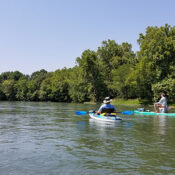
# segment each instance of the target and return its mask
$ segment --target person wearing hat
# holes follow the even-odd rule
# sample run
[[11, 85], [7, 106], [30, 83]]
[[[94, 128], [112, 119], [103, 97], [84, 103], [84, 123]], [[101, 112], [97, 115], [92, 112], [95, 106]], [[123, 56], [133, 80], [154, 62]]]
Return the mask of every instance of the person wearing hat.
[[114, 106], [109, 103], [113, 100], [109, 98], [111, 97], [106, 97], [103, 102], [104, 103], [99, 109], [97, 112], [97, 114], [106, 113], [108, 114], [116, 112], [116, 110]]

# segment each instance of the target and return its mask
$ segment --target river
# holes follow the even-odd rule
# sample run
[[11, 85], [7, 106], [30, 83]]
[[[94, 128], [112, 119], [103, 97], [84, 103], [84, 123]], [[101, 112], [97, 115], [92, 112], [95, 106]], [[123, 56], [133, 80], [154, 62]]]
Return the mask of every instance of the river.
[[[175, 117], [140, 116], [136, 115], [129, 116], [121, 114], [118, 115], [124, 120], [113, 123], [98, 122], [90, 119], [88, 115], [77, 116], [74, 111], [88, 111], [92, 109], [97, 109], [100, 105], [92, 105], [43, 102], [0, 102], [0, 175], [46, 175], [95, 175], [132, 174], [136, 175], [145, 174], [152, 175], [159, 174], [165, 175], [175, 174]], [[118, 111], [134, 110], [137, 106], [117, 106]]]

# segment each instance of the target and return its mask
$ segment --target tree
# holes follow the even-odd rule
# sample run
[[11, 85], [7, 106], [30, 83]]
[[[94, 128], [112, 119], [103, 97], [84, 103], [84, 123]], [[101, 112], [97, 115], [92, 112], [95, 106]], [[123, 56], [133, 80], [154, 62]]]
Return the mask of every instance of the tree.
[[35, 80], [29, 80], [27, 84], [28, 91], [27, 94], [27, 99], [30, 101], [39, 101], [39, 93], [40, 83], [39, 83]]
[[[111, 75], [112, 70], [118, 63], [117, 59], [122, 56], [122, 51], [119, 45], [113, 40], [107, 40], [109, 41], [104, 41], [102, 42], [102, 46], [100, 47], [98, 47], [97, 53], [100, 60], [101, 68], [101, 69], [103, 72], [105, 77], [108, 82], [112, 81], [112, 73]], [[116, 64], [113, 64], [114, 63]]]
[[44, 81], [46, 79], [47, 75], [48, 74], [46, 70], [42, 69], [39, 71], [37, 71], [33, 73], [32, 74], [28, 82], [27, 86], [28, 90], [27, 95], [27, 99], [31, 101], [37, 101], [41, 100], [39, 98], [40, 92], [40, 88], [42, 81]]
[[27, 101], [28, 100], [27, 96], [28, 90], [28, 79], [24, 78], [26, 79], [21, 79], [15, 84], [16, 94], [15, 96], [17, 100], [22, 101]]
[[152, 71], [152, 66], [151, 62], [149, 62], [145, 59], [144, 58], [138, 63], [137, 63], [133, 70], [130, 73], [126, 79], [126, 85], [128, 88], [129, 96], [127, 97], [132, 98], [139, 98], [143, 99], [146, 98], [150, 100], [152, 99], [152, 83], [154, 80], [154, 76], [155, 72]]
[[132, 65], [128, 64], [123, 64], [123, 65], [112, 71], [113, 80], [111, 84], [111, 87], [110, 88], [116, 91], [117, 96], [123, 98], [128, 98], [129, 96], [128, 88], [126, 84], [126, 79], [128, 78], [129, 74], [132, 70]]
[[80, 102], [80, 103], [85, 101], [89, 101], [90, 100], [88, 96], [88, 89], [87, 84], [85, 80], [82, 75], [82, 71], [83, 71], [80, 67], [76, 66], [72, 69], [71, 75], [70, 73], [69, 84], [69, 93], [70, 97], [73, 102]]
[[52, 101], [54, 97], [53, 98], [52, 89], [51, 83], [52, 85], [52, 79], [53, 73], [49, 73], [46, 79], [43, 80], [40, 87], [39, 98], [41, 101]]
[[13, 80], [4, 80], [1, 86], [2, 87], [2, 91], [4, 95], [5, 94], [7, 100], [16, 100], [16, 96], [15, 98], [16, 92], [14, 87], [15, 85], [15, 81]]
[[[126, 88], [121, 86], [125, 84], [122, 84], [122, 83], [124, 79], [123, 78], [121, 83], [117, 79], [117, 77], [115, 79], [115, 75], [118, 76], [119, 75], [119, 71], [118, 70], [124, 69], [124, 67], [120, 68], [120, 66], [127, 65], [135, 65], [137, 62], [136, 56], [132, 50], [132, 45], [125, 42], [120, 45], [118, 44], [113, 40], [102, 41], [102, 46], [98, 48], [97, 52], [99, 60], [100, 60], [100, 68], [102, 73], [103, 73], [105, 85], [107, 86], [109, 96], [114, 97], [122, 94], [125, 95], [119, 90], [126, 90]], [[120, 84], [120, 89], [119, 86], [115, 87], [115, 86], [119, 84]], [[116, 80], [115, 81], [115, 82], [112, 81]]]
[[68, 82], [71, 70], [72, 69], [63, 68], [65, 69], [59, 69], [52, 73], [49, 73], [46, 79], [41, 83], [40, 92], [40, 100], [49, 101], [67, 102], [70, 102], [71, 100], [69, 94], [69, 82]]
[[82, 54], [81, 58], [77, 58], [77, 60], [76, 60], [81, 70], [80, 71], [81, 74], [83, 79], [84, 79], [87, 87], [88, 93], [88, 97], [93, 101], [98, 101], [102, 99], [106, 90], [106, 86], [105, 86], [103, 77], [100, 70], [98, 57], [97, 56], [96, 52], [89, 50], [85, 50]]
[[61, 70], [56, 70], [53, 74], [51, 84], [51, 88], [52, 100], [55, 101], [64, 102], [68, 102], [70, 101], [69, 92], [68, 93], [69, 89], [69, 82], [68, 84], [69, 74], [70, 70], [66, 68], [65, 68]]
[[175, 79], [169, 78], [163, 80], [162, 81], [157, 83], [152, 86], [152, 90], [154, 95], [154, 101], [156, 101], [160, 98], [160, 94], [163, 92], [166, 93], [167, 97], [168, 95], [168, 102], [170, 103], [174, 103], [175, 101]]
[[[170, 27], [170, 26], [166, 24], [166, 25], [159, 28], [157, 27], [147, 27], [146, 32], [146, 34], [140, 34], [138, 41], [139, 44], [141, 49], [138, 53], [138, 58], [139, 62], [137, 66], [136, 67], [135, 74], [137, 71], [137, 74], [134, 81], [136, 80], [137, 84], [137, 89], [141, 89], [139, 94], [141, 98], [145, 98], [145, 97], [150, 99], [153, 94], [152, 90], [156, 87], [152, 88], [154, 84], [156, 84], [162, 81], [168, 77], [171, 73], [171, 69], [175, 66], [175, 27]], [[132, 79], [130, 76], [130, 80]]]
[[112, 81], [112, 70], [115, 69], [124, 64], [132, 64], [134, 65], [137, 61], [134, 53], [132, 50], [132, 45], [125, 42], [120, 45], [118, 44], [113, 40], [102, 41], [102, 46], [100, 47], [98, 47], [97, 53], [101, 63], [102, 69], [105, 75], [105, 77], [109, 80], [107, 81]]
[[175, 27], [170, 27], [170, 26], [166, 24], [166, 25], [159, 28], [157, 27], [147, 27], [145, 35], [141, 34], [138, 40], [138, 42], [140, 45], [140, 50], [138, 53], [138, 58], [141, 59], [143, 58], [152, 63], [152, 71], [154, 71], [155, 72], [154, 77], [154, 81], [153, 83], [160, 81], [165, 78], [167, 77], [170, 72], [170, 67], [175, 65]]

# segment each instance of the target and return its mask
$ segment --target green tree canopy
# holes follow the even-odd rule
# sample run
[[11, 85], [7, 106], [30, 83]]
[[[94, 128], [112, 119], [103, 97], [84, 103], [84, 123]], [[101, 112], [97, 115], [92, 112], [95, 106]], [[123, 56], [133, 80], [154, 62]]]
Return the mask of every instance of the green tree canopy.
[[86, 50], [82, 52], [81, 56], [76, 59], [76, 64], [73, 68], [67, 69], [68, 68], [59, 69], [53, 72], [48, 72], [44, 69], [34, 72], [31, 76], [25, 75], [18, 71], [1, 73], [0, 78], [0, 100], [17, 100], [40, 101], [78, 102], [93, 101], [101, 101], [105, 96], [125, 98], [138, 98], [142, 100], [156, 100], [160, 95], [161, 90], [169, 96], [169, 102], [175, 102], [174, 96], [175, 92], [174, 84], [175, 74], [175, 28], [167, 24], [161, 27], [153, 26], [147, 26], [145, 33], [141, 33], [137, 41], [141, 49], [135, 54], [132, 50], [132, 45], [126, 42], [119, 44], [112, 40], [108, 40], [102, 41], [102, 45], [97, 48], [97, 51], [90, 50]]

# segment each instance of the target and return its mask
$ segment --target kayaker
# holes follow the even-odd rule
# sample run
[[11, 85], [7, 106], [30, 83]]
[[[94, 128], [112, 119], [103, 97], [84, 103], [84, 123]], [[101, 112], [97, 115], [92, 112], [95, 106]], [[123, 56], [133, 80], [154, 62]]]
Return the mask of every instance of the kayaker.
[[[167, 111], [167, 101], [165, 93], [161, 93], [161, 99], [158, 101], [160, 102], [154, 103], [154, 108], [156, 113], [161, 113], [159, 112], [164, 113], [168, 112]], [[160, 112], [160, 108], [162, 108], [162, 109]]]
[[103, 102], [104, 103], [99, 109], [97, 112], [97, 114], [107, 113], [108, 114], [117, 112], [116, 111], [116, 110], [114, 106], [109, 103], [113, 100], [109, 97], [106, 97]]

